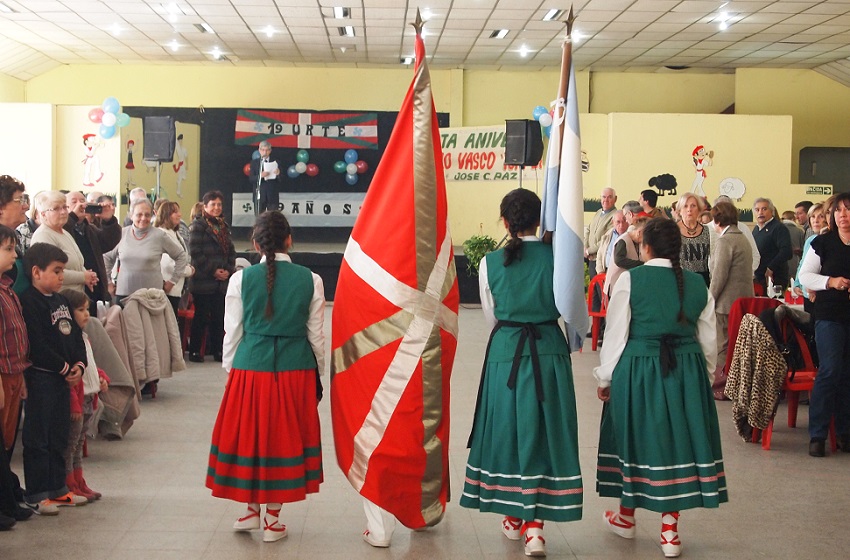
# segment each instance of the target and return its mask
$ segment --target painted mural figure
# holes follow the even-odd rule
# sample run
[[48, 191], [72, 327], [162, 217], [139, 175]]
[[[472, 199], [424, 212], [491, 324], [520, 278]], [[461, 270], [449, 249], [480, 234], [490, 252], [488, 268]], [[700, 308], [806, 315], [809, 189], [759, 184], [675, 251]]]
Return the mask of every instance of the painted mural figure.
[[99, 159], [96, 152], [100, 145], [96, 140], [96, 134], [83, 134], [84, 156], [82, 162], [84, 166], [83, 182], [83, 186], [88, 187], [93, 187], [95, 183], [100, 181], [103, 177], [103, 172], [101, 171]]
[[713, 151], [706, 151], [705, 146], [699, 145], [692, 152], [693, 163], [695, 170], [695, 177], [692, 185], [691, 192], [701, 197], [705, 197], [706, 194], [703, 188], [703, 183], [706, 177], [705, 167], [712, 165]]
[[187, 165], [188, 151], [183, 144], [183, 134], [179, 134], [177, 137], [175, 152], [177, 159], [177, 163], [173, 164], [173, 169], [177, 176], [177, 185], [176, 192], [177, 196], [182, 196], [182, 183], [186, 180], [187, 174]]

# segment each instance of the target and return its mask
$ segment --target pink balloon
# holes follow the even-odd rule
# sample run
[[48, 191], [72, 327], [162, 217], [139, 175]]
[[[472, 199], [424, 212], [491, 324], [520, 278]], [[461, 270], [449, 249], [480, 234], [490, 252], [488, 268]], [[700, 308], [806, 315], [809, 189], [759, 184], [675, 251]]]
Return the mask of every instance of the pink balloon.
[[92, 109], [88, 114], [88, 117], [90, 121], [97, 124], [101, 123], [104, 112], [100, 107]]
[[367, 163], [366, 162], [362, 160], [358, 160], [355, 164], [357, 171], [358, 174], [362, 174], [366, 172], [369, 168]]
[[306, 173], [308, 176], [315, 177], [319, 172], [319, 168], [316, 164], [312, 163], [308, 163], [306, 169]]

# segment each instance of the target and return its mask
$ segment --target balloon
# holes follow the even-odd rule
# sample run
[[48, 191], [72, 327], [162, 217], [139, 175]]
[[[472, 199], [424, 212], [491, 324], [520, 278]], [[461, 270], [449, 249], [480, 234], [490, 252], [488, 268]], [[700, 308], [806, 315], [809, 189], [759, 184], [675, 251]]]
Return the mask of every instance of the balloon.
[[307, 164], [303, 162], [297, 162], [294, 167], [299, 174], [301, 174], [305, 172], [307, 167]]
[[347, 149], [344, 155], [344, 159], [345, 163], [349, 164], [354, 163], [358, 160], [358, 154], [356, 150], [352, 149]]
[[338, 161], [334, 163], [334, 171], [338, 173], [345, 173], [346, 169], [346, 163], [343, 161]]
[[115, 133], [115, 130], [114, 126], [109, 126], [101, 124], [99, 131], [99, 135], [104, 139], [109, 139], [113, 137]]
[[115, 97], [107, 97], [103, 102], [101, 107], [102, 107], [104, 113], [108, 113], [117, 114], [120, 109], [120, 104]]
[[98, 107], [93, 109], [88, 113], [88, 117], [91, 122], [100, 124], [104, 113], [102, 109]]
[[359, 178], [356, 174], [346, 174], [345, 177], [346, 182], [350, 185], [353, 185], [357, 183]]
[[316, 164], [312, 163], [308, 163], [306, 167], [306, 173], [308, 176], [315, 177], [319, 172], [319, 168]]
[[368, 165], [365, 161], [361, 160], [359, 160], [354, 164], [356, 165], [356, 169], [358, 174], [362, 174], [366, 172], [368, 169]]
[[250, 176], [250, 168], [251, 164], [250, 163], [246, 163], [243, 168], [243, 172], [246, 176]]
[[350, 175], [355, 175], [357, 172], [357, 168], [356, 163], [349, 163], [346, 167], [346, 173]]
[[545, 106], [538, 106], [533, 109], [532, 115], [534, 120], [539, 120], [540, 116], [549, 112], [548, 111]]
[[553, 121], [552, 116], [548, 113], [544, 113], [546, 114], [541, 115], [538, 120], [541, 126], [545, 128], [545, 127], [549, 127], [552, 123]]
[[297, 151], [296, 158], [297, 162], [301, 162], [306, 164], [309, 160], [309, 154], [307, 150], [302, 149]]
[[551, 127], [545, 127], [543, 130], [545, 134], [546, 137], [549, 138], [551, 133]]
[[117, 116], [113, 113], [104, 113], [100, 122], [105, 125], [110, 127], [114, 127], [117, 121]]
[[292, 165], [287, 168], [287, 176], [294, 179], [300, 175], [296, 169], [295, 165]]
[[117, 115], [116, 126], [121, 127], [127, 126], [130, 122], [130, 116], [125, 113], [122, 112]]

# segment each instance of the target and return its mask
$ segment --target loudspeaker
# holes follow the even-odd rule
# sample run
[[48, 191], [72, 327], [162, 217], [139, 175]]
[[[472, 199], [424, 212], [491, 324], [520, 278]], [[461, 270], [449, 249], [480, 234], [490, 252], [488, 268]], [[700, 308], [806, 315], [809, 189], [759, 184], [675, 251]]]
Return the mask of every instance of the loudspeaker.
[[506, 120], [505, 165], [534, 166], [540, 162], [543, 152], [543, 146], [541, 128], [537, 121], [522, 119]]
[[173, 161], [176, 138], [176, 131], [174, 118], [170, 116], [145, 116], [143, 123], [143, 159], [148, 161], [167, 162]]

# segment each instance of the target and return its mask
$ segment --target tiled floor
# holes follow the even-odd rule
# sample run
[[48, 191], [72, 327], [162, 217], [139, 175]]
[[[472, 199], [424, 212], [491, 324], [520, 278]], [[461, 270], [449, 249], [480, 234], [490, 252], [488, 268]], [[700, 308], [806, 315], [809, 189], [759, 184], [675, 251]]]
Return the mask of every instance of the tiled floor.
[[[33, 518], [0, 535], [0, 560], [46, 559], [239, 559], [246, 558], [362, 559], [523, 558], [522, 546], [501, 536], [498, 516], [466, 510], [451, 502], [443, 522], [431, 530], [415, 533], [400, 526], [389, 549], [373, 549], [361, 540], [364, 521], [359, 498], [335, 465], [328, 398], [320, 404], [323, 426], [325, 482], [319, 493], [300, 503], [284, 506], [282, 518], [289, 528], [289, 537], [277, 543], [263, 544], [260, 533], [236, 534], [229, 528], [243, 507], [211, 496], [203, 485], [210, 435], [226, 375], [216, 364], [189, 364], [189, 370], [161, 383], [157, 400], [144, 400], [141, 416], [122, 442], [91, 441], [85, 470], [89, 483], [105, 495], [101, 501], [84, 507], [63, 509], [58, 517]], [[778, 425], [770, 452], [736, 437], [729, 403], [718, 403], [731, 502], [716, 510], [683, 511], [680, 528], [685, 558], [751, 559], [756, 558], [848, 558], [850, 548], [850, 453], [816, 460], [807, 456], [806, 408], [797, 430]], [[602, 511], [615, 505], [613, 501], [599, 499], [594, 492], [594, 472], [600, 408], [591, 372], [599, 357], [587, 349], [573, 355], [578, 402], [581, 455], [586, 496], [583, 521], [545, 526], [549, 558], [663, 558], [657, 544], [660, 520], [656, 514], [638, 511], [638, 537], [629, 542], [606, 532], [600, 522]], [[487, 333], [479, 309], [461, 309], [459, 349], [452, 381], [452, 488], [456, 497], [460, 491], [466, 457], [465, 444], [470, 424]], [[21, 473], [19, 450], [12, 467]]]

